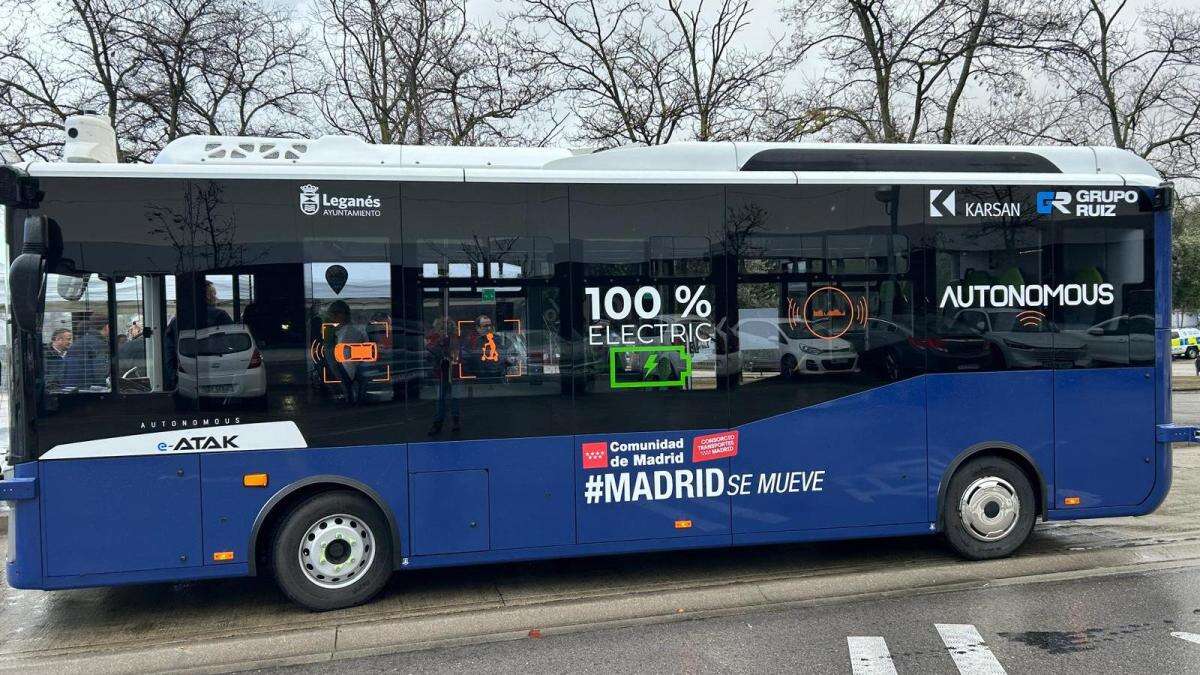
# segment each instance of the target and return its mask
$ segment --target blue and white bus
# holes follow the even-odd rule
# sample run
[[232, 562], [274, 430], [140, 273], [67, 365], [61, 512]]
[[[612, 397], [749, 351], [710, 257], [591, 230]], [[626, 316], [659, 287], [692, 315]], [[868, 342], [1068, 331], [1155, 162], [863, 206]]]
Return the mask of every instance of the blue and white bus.
[[[11, 253], [11, 444], [0, 496], [12, 503], [7, 578], [13, 587], [39, 590], [270, 574], [292, 600], [317, 611], [365, 602], [398, 570], [558, 557], [937, 533], [969, 560], [1008, 556], [1026, 540], [1037, 520], [1139, 515], [1155, 510], [1171, 485], [1171, 441], [1192, 439], [1193, 430], [1170, 424], [1170, 186], [1141, 158], [1114, 149], [722, 143], [690, 143], [580, 154], [559, 150], [372, 146], [348, 138], [292, 139], [193, 137], [172, 142], [151, 165], [80, 161], [8, 165], [0, 181]], [[73, 160], [110, 156], [68, 143]]]

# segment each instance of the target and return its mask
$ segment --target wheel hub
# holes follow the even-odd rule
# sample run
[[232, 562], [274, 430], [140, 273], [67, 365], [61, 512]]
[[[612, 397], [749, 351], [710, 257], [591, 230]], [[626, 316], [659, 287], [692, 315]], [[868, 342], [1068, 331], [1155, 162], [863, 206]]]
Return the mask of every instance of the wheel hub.
[[309, 527], [302, 538], [298, 550], [298, 559], [301, 567], [309, 581], [320, 587], [333, 589], [346, 587], [358, 580], [373, 561], [375, 552], [374, 538], [371, 530], [359, 517], [345, 514], [337, 514], [321, 518]]
[[976, 539], [987, 542], [996, 541], [1005, 537], [1015, 528], [1020, 515], [1020, 500], [1013, 486], [1003, 479], [996, 477], [981, 477], [972, 482], [963, 493], [959, 505], [959, 511], [962, 522], [968, 532]]

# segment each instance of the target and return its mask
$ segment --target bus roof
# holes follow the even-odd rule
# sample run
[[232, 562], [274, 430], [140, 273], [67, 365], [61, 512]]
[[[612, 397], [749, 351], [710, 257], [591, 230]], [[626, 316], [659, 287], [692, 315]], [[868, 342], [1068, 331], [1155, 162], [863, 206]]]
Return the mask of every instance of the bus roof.
[[325, 136], [315, 139], [202, 136], [189, 136], [170, 142], [152, 164], [111, 164], [80, 162], [30, 163], [24, 166], [32, 175], [133, 177], [276, 178], [491, 182], [596, 183], [885, 183], [908, 184], [946, 183], [1058, 185], [1073, 184], [1158, 186], [1162, 178], [1148, 162], [1133, 153], [1109, 147], [1009, 146], [968, 146], [917, 144], [852, 144], [737, 142], [685, 142], [654, 146], [630, 146], [595, 152], [553, 148], [454, 147], [370, 144], [349, 136]]

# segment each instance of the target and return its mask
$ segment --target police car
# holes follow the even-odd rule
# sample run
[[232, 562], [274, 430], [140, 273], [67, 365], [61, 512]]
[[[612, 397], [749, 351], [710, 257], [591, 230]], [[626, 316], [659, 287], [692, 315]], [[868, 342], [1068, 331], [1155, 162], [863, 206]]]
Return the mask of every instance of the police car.
[[1184, 357], [1190, 359], [1195, 359], [1200, 352], [1200, 329], [1196, 328], [1178, 328], [1171, 331], [1171, 352], [1173, 357]]

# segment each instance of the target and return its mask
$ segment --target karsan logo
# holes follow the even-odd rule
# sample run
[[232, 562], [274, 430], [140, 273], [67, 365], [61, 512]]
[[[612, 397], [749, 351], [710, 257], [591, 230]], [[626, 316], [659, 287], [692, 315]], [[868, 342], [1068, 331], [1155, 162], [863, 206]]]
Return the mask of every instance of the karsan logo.
[[365, 196], [338, 196], [323, 192], [315, 185], [307, 184], [300, 187], [299, 203], [301, 212], [306, 215], [342, 216], [377, 217], [381, 215], [382, 200], [369, 194]]
[[1013, 217], [1021, 215], [1021, 204], [1016, 202], [988, 201], [983, 201], [975, 199], [965, 199], [959, 200], [955, 190], [949, 189], [930, 189], [929, 194], [929, 215], [934, 218], [945, 217], [951, 217], [960, 215], [957, 207], [961, 202], [963, 216], [975, 218], [992, 217]]
[[1082, 189], [1073, 193], [1064, 191], [1043, 191], [1038, 193], [1036, 199], [1038, 214], [1048, 215], [1056, 212], [1067, 215], [1094, 217], [1111, 217], [1116, 215], [1116, 207], [1121, 204], [1138, 204], [1139, 194], [1137, 190], [1130, 189], [1108, 190]]
[[156, 448], [160, 451], [188, 451], [234, 449], [240, 448], [236, 442], [238, 435], [215, 436], [211, 435], [204, 436], [182, 437], [172, 445], [165, 442], [158, 443]]

